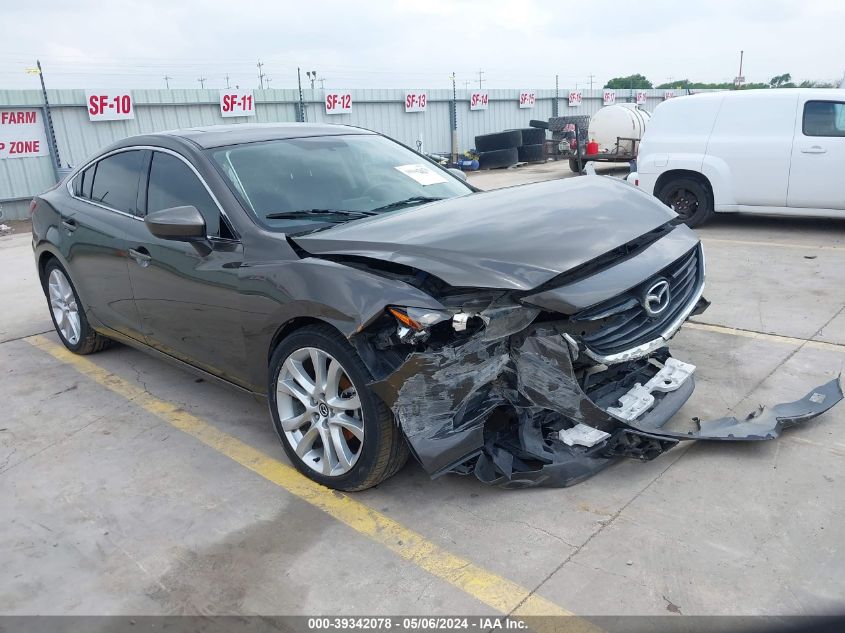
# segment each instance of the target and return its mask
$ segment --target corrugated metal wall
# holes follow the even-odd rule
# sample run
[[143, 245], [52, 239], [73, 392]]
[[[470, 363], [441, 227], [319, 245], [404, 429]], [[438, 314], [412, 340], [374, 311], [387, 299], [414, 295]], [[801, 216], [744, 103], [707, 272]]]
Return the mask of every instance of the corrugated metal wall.
[[[298, 91], [288, 89], [255, 90], [256, 117], [224, 118], [220, 115], [219, 90], [175, 90], [132, 90], [136, 118], [127, 121], [91, 122], [87, 113], [84, 90], [56, 90], [48, 92], [60, 158], [63, 166], [78, 164], [113, 142], [131, 135], [195, 126], [234, 123], [295, 121]], [[353, 102], [350, 114], [326, 115], [322, 90], [305, 89], [303, 93], [308, 121], [360, 126], [386, 134], [412, 147], [417, 147], [419, 141], [426, 152], [449, 152], [451, 135], [449, 107], [453, 91], [446, 89], [428, 90], [427, 112], [407, 114], [404, 110], [405, 90], [396, 89], [366, 89], [350, 90]], [[538, 90], [535, 108], [518, 108], [519, 90], [490, 89], [488, 110], [469, 111], [469, 98], [471, 91], [459, 90], [457, 108], [459, 149], [473, 148], [475, 135], [512, 128], [527, 127], [530, 119], [547, 119], [553, 114], [554, 90]], [[25, 217], [25, 199], [52, 186], [56, 176], [49, 156], [38, 157], [0, 160], [0, 218]], [[584, 91], [581, 106], [569, 108], [566, 98], [569, 89], [560, 89], [559, 114], [592, 114], [602, 107], [602, 90]], [[0, 91], [0, 108], [19, 106], [38, 106], [43, 103], [40, 91]], [[663, 99], [663, 90], [649, 90], [646, 108], [651, 110]], [[631, 91], [618, 90], [617, 101], [626, 101]]]

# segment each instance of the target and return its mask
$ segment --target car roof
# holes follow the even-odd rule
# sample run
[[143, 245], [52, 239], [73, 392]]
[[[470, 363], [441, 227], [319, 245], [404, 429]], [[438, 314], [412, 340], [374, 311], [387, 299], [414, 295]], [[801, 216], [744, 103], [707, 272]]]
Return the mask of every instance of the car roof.
[[215, 125], [164, 131], [150, 136], [160, 135], [188, 139], [203, 148], [212, 148], [236, 144], [285, 139], [320, 136], [355, 135], [375, 134], [376, 133], [362, 128], [342, 125], [315, 123], [249, 123], [243, 124]]

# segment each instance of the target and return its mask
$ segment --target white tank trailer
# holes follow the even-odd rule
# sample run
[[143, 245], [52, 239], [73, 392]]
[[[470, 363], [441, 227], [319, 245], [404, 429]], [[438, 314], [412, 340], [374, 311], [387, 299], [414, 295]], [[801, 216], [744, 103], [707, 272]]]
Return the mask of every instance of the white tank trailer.
[[[652, 115], [648, 112], [631, 103], [624, 103], [604, 107], [591, 117], [589, 125], [587, 142], [595, 141], [598, 146], [598, 154], [582, 155], [582, 164], [593, 161], [618, 162], [629, 162], [636, 158], [640, 140], [644, 133], [646, 125]], [[570, 158], [570, 167], [572, 171], [579, 172], [577, 158]]]

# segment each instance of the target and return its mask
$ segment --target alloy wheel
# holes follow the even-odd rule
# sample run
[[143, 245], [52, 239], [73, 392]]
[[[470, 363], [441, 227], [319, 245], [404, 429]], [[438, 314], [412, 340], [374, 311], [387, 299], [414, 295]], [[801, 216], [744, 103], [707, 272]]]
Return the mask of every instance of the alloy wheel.
[[71, 345], [75, 345], [79, 342], [81, 333], [81, 322], [75, 295], [69, 281], [63, 272], [56, 268], [51, 271], [48, 281], [49, 300], [56, 326], [64, 339]]
[[346, 371], [338, 360], [322, 349], [310, 346], [293, 351], [282, 364], [276, 383], [277, 407], [281, 426], [287, 440], [297, 455], [309, 468], [325, 476], [340, 476], [350, 471], [361, 455], [364, 438], [363, 412], [359, 396]]

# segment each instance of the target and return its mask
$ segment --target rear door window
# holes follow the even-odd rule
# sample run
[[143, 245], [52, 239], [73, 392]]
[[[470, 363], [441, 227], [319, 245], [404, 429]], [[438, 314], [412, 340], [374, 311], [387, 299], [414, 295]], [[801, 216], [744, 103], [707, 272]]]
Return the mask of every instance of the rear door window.
[[84, 189], [88, 187], [88, 176], [91, 169], [86, 170], [83, 182], [83, 190], [82, 195], [118, 211], [133, 214], [137, 214], [137, 195], [142, 163], [142, 152], [138, 150], [133, 150], [114, 154], [97, 162], [89, 195], [85, 195]]
[[171, 154], [155, 151], [152, 156], [147, 193], [147, 213], [180, 206], [193, 206], [198, 209], [205, 219], [208, 237], [233, 238], [232, 232], [221, 216], [219, 208], [201, 181], [185, 162]]
[[845, 137], [845, 102], [823, 101], [808, 101], [804, 107], [802, 127], [804, 136], [839, 137]]
[[93, 181], [96, 165], [94, 164], [78, 174], [75, 179], [73, 189], [76, 196], [82, 197], [90, 199]]

